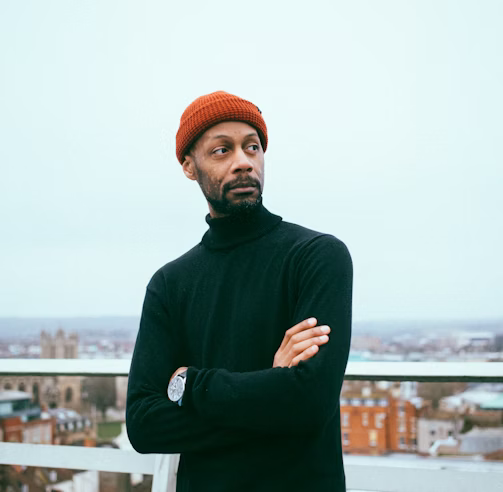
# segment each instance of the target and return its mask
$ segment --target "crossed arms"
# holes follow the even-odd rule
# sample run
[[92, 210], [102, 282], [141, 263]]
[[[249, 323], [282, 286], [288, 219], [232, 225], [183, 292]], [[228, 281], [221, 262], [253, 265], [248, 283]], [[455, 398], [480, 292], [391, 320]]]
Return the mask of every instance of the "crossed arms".
[[[234, 444], [258, 439], [265, 434], [295, 435], [319, 432], [332, 417], [336, 411], [348, 355], [351, 329], [352, 261], [345, 245], [331, 236], [321, 236], [311, 242], [299, 258], [297, 281], [298, 285], [298, 299], [292, 320], [297, 323], [287, 333], [275, 356], [272, 368], [257, 371], [240, 373], [221, 369], [199, 369], [189, 366], [182, 408], [167, 399], [166, 388], [171, 376], [187, 362], [180, 359], [179, 342], [176, 334], [165, 328], [173, 325], [166, 305], [163, 284], [155, 275], [147, 289], [138, 336], [132, 361], [129, 382], [126, 421], [129, 438], [135, 449], [140, 452], [173, 453], [212, 450]], [[330, 342], [319, 340], [321, 326], [331, 326]], [[316, 316], [319, 327], [308, 326], [307, 317]], [[314, 352], [309, 352], [310, 346], [319, 346]]]

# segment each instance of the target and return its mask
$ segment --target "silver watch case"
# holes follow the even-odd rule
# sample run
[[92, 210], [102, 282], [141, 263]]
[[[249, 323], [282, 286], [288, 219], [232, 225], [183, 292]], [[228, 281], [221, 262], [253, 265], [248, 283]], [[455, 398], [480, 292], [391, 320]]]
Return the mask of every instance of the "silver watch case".
[[169, 384], [167, 390], [168, 398], [172, 401], [178, 403], [181, 407], [181, 401], [184, 393], [186, 380], [186, 370], [173, 378]]

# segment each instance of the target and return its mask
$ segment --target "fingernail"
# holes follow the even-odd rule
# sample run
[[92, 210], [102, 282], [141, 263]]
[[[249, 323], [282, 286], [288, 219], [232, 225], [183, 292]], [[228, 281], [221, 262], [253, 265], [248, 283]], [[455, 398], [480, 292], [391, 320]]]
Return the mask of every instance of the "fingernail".
[[330, 330], [331, 329], [327, 326], [323, 326], [321, 329], [322, 332], [324, 333], [328, 333]]
[[316, 321], [316, 318], [313, 317], [308, 319], [308, 323], [311, 325], [316, 323], [317, 319]]
[[326, 342], [328, 340], [328, 336], [326, 335], [324, 335], [320, 337], [320, 341], [322, 342]]

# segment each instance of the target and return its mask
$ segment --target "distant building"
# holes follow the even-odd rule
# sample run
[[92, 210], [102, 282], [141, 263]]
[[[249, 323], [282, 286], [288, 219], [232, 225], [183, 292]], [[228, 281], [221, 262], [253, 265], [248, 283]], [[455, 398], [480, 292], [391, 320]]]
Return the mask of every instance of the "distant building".
[[457, 347], [458, 351], [469, 352], [482, 352], [487, 350], [491, 348], [494, 344], [496, 337], [494, 333], [490, 332], [477, 331], [471, 332], [466, 331], [458, 333], [457, 340]]
[[481, 410], [486, 410], [503, 411], [503, 392], [501, 393], [500, 393], [492, 399], [488, 399], [487, 401], [480, 405]]
[[74, 471], [71, 476], [67, 477], [62, 476], [60, 481], [46, 486], [45, 492], [51, 492], [55, 491], [60, 492], [101, 492], [100, 483], [100, 472], [92, 470], [93, 471]]
[[[64, 331], [60, 328], [53, 337], [44, 331], [41, 332], [41, 358], [58, 359], [74, 359], [78, 358], [78, 337], [76, 333], [65, 335]], [[78, 376], [57, 376], [57, 386], [59, 390], [57, 397], [52, 399], [50, 403], [51, 408], [60, 407], [70, 408], [79, 411], [82, 403], [81, 393], [82, 378]]]
[[497, 456], [503, 456], [503, 429], [499, 428], [494, 428], [482, 429], [476, 428], [466, 433], [459, 435], [457, 439], [450, 437], [446, 439], [440, 439], [436, 441], [429, 450], [429, 454], [435, 456], [443, 455], [462, 456], [484, 456], [490, 458], [492, 457], [497, 459]]
[[378, 390], [370, 386], [364, 386], [360, 392], [348, 391], [342, 393], [340, 401], [342, 443], [344, 452], [348, 453], [377, 455], [392, 452], [415, 452], [417, 448], [417, 436], [416, 427], [422, 399], [416, 399], [415, 404], [400, 397], [400, 388], [396, 387], [386, 391]]
[[451, 413], [440, 411], [430, 410], [418, 418], [417, 433], [417, 452], [421, 454], [428, 454], [437, 440], [445, 440], [451, 437], [456, 439], [461, 431], [463, 426], [463, 420], [461, 417]]
[[65, 336], [63, 329], [59, 328], [54, 337], [42, 330], [40, 339], [41, 353], [40, 358], [47, 359], [73, 359], [78, 358], [78, 337], [76, 333], [72, 333]]
[[[6, 376], [0, 377], [0, 390], [16, 390], [30, 393], [33, 403], [51, 408], [61, 406], [79, 411], [82, 405], [81, 376], [39, 376], [23, 375], [21, 376]], [[78, 339], [76, 334], [65, 335], [64, 331], [60, 328], [54, 337], [42, 330], [40, 340], [42, 358], [78, 358]]]
[[54, 444], [67, 445], [74, 445], [90, 447], [96, 446], [96, 434], [92, 427], [92, 423], [87, 417], [83, 417], [72, 409], [62, 408], [48, 409], [48, 412], [55, 421], [55, 431]]
[[3, 472], [3, 478], [5, 483], [9, 484], [6, 490], [10, 491], [48, 492], [101, 492], [99, 488], [99, 471], [84, 471], [61, 469], [38, 467], [30, 467], [14, 465], [4, 465]]
[[496, 401], [496, 399], [500, 397], [501, 393], [499, 392], [489, 391], [482, 389], [476, 389], [468, 390], [458, 394], [442, 398], [439, 402], [439, 409], [449, 412], [456, 412], [462, 414], [470, 414], [476, 412], [492, 401]]
[[459, 447], [459, 454], [467, 454], [471, 455], [475, 454], [479, 455], [483, 455], [503, 450], [503, 428], [496, 428], [482, 429], [476, 428], [461, 436], [461, 443]]
[[380, 338], [375, 336], [363, 335], [357, 335], [352, 337], [351, 344], [351, 350], [362, 351], [378, 352], [382, 347], [382, 343]]
[[1, 440], [7, 442], [18, 442], [38, 444], [52, 444], [54, 435], [54, 421], [49, 415], [44, 413], [39, 406], [32, 403], [30, 394], [25, 392], [11, 390], [7, 391], [0, 391], [0, 432]]

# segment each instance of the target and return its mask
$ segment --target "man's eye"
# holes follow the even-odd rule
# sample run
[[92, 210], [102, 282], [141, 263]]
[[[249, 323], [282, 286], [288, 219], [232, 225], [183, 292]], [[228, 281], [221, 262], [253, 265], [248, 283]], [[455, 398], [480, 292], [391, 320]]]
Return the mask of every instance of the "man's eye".
[[[219, 148], [213, 151], [214, 154], [219, 153], [219, 151], [227, 151], [227, 149], [225, 148]], [[222, 155], [222, 153], [219, 154]]]
[[253, 144], [248, 147], [256, 147], [254, 150], [258, 151], [259, 149], [259, 148], [258, 144]]

